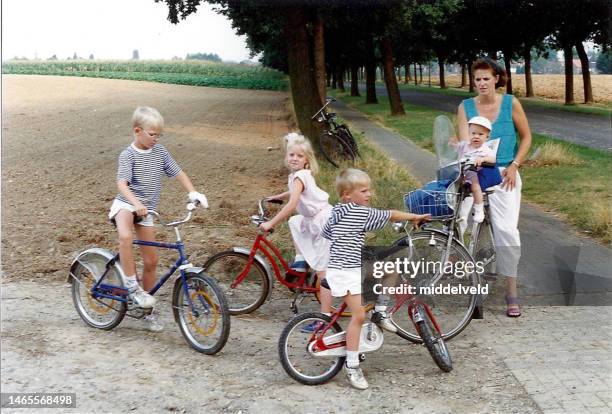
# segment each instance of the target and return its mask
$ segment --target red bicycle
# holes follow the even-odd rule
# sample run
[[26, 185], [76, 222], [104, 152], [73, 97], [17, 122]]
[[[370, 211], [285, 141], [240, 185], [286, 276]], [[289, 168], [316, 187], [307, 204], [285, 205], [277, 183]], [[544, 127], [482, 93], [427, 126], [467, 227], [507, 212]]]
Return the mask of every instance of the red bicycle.
[[[234, 315], [251, 313], [260, 307], [270, 295], [275, 279], [295, 293], [291, 306], [292, 312], [297, 313], [297, 303], [308, 295], [316, 293], [319, 289], [317, 285], [317, 278], [314, 271], [300, 272], [291, 269], [282, 256], [278, 248], [267, 239], [265, 233], [259, 232], [250, 250], [243, 247], [234, 247], [230, 249], [216, 254], [206, 261], [203, 267], [208, 274], [213, 274], [228, 300], [230, 314]], [[263, 199], [258, 201], [259, 214], [251, 217], [251, 222], [257, 226], [268, 220], [268, 212], [265, 207], [265, 203], [283, 204], [281, 200], [267, 200]]]
[[[341, 329], [338, 320], [346, 307], [344, 303], [330, 317], [317, 311], [297, 315], [288, 322], [279, 339], [278, 348], [281, 364], [290, 377], [301, 383], [308, 385], [317, 385], [329, 381], [341, 370], [346, 358], [346, 332]], [[395, 294], [395, 305], [391, 308], [391, 313], [397, 312], [407, 302], [408, 317], [434, 361], [441, 370], [449, 373], [452, 369], [452, 361], [438, 324], [429, 306], [410, 293]], [[362, 326], [359, 346], [360, 360], [365, 360], [365, 353], [376, 351], [383, 345], [384, 339], [383, 331], [371, 319]], [[318, 326], [314, 333], [304, 327], [314, 324]]]

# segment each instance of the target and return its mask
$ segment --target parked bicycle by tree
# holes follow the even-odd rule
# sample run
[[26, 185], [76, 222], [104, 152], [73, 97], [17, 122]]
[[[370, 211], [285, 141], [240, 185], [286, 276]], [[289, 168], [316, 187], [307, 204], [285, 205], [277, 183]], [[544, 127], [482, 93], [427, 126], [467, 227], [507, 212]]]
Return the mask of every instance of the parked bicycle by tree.
[[313, 115], [311, 119], [324, 124], [326, 130], [319, 136], [319, 148], [324, 156], [334, 167], [338, 167], [342, 161], [349, 161], [353, 162], [359, 155], [358, 146], [351, 132], [346, 124], [339, 124], [337, 121], [337, 114], [326, 111], [328, 105], [336, 100], [331, 97], [327, 97], [324, 105]]

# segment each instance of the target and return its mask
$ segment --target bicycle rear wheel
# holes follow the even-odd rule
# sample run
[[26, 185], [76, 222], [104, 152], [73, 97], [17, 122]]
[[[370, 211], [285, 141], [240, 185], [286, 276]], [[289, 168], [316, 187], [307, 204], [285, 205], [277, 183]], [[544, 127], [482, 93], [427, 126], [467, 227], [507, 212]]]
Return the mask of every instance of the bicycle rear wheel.
[[[459, 271], [459, 266], [465, 266], [469, 263], [475, 267], [473, 259], [464, 247], [454, 240], [450, 249], [449, 262], [455, 264], [453, 268], [454, 272], [444, 272], [436, 283], [432, 287], [432, 280], [440, 275], [440, 271], [448, 239], [444, 234], [424, 230], [411, 235], [413, 246], [413, 253], [412, 262], [416, 264], [421, 263], [421, 269], [413, 275], [407, 276], [407, 282], [416, 287], [416, 295], [418, 300], [427, 303], [440, 327], [443, 339], [448, 340], [456, 336], [470, 323], [477, 300], [478, 294], [466, 292], [464, 288], [479, 287], [479, 275], [474, 271], [469, 273]], [[398, 329], [397, 335], [414, 343], [422, 343], [422, 339], [415, 329], [405, 309], [406, 303], [391, 313], [391, 319]], [[435, 294], [428, 292], [424, 288], [441, 288], [446, 286], [450, 289], [458, 289], [460, 293], [454, 294]], [[407, 236], [394, 243], [408, 245]], [[426, 265], [432, 263], [437, 265]]]
[[[217, 254], [208, 259], [203, 267], [206, 272], [217, 280], [219, 285], [226, 297], [231, 315], [245, 314], [253, 312], [261, 306], [265, 301], [270, 289], [270, 285], [266, 270], [254, 259], [249, 266], [249, 255], [229, 250]], [[248, 268], [248, 272], [245, 278], [236, 286], [232, 289], [231, 285], [243, 271], [247, 271]]]
[[416, 329], [433, 359], [440, 369], [446, 372], [450, 372], [452, 369], [452, 361], [447, 347], [443, 339], [440, 334], [436, 329], [428, 313], [423, 305], [417, 303], [414, 313], [420, 316], [416, 323]]
[[187, 275], [185, 279], [186, 287], [181, 279], [176, 285], [173, 294], [173, 311], [175, 319], [178, 323], [181, 332], [189, 345], [198, 352], [211, 355], [220, 351], [226, 343], [230, 332], [230, 316], [225, 296], [214, 279], [202, 272], [198, 274]]
[[[79, 263], [72, 272], [71, 285], [71, 290], [73, 302], [79, 315], [86, 324], [94, 328], [106, 330], [110, 330], [120, 324], [124, 317], [127, 309], [126, 302], [108, 298], [94, 297], [92, 293], [92, 289], [106, 268], [108, 258], [102, 255], [92, 253], [87, 255], [87, 267]], [[123, 292], [123, 282], [119, 272], [113, 265], [106, 274], [102, 282], [106, 286], [105, 293], [110, 293], [116, 296], [121, 296]], [[93, 271], [101, 273], [96, 275]]]
[[355, 154], [351, 148], [350, 144], [340, 135], [328, 132], [325, 132], [319, 136], [319, 148], [324, 156], [334, 167], [338, 167], [342, 161], [347, 161], [354, 162]]
[[[300, 332], [305, 327], [313, 323], [329, 324], [331, 317], [315, 312], [311, 312], [297, 315], [291, 319], [283, 330], [279, 339], [278, 348], [281, 364], [289, 376], [299, 382], [308, 385], [316, 385], [324, 383], [330, 380], [341, 370], [345, 360], [346, 356], [337, 356], [321, 357], [315, 356], [309, 351], [308, 346], [315, 339], [312, 331]], [[343, 331], [338, 323], [334, 323], [326, 333], [326, 337]]]
[[352, 134], [346, 125], [340, 125], [336, 131], [339, 135], [341, 135], [350, 146], [355, 156], [360, 157], [360, 156], [357, 143]]

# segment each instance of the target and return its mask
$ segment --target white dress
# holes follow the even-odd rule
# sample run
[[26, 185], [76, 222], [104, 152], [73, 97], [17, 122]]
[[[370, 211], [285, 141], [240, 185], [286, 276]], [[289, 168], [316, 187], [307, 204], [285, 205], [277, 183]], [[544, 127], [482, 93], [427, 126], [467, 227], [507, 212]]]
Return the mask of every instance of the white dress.
[[322, 229], [329, 218], [332, 207], [328, 201], [329, 195], [317, 186], [310, 170], [303, 169], [289, 175], [288, 182], [289, 191], [292, 192], [294, 180], [299, 179], [305, 187], [300, 197], [296, 208], [299, 214], [291, 217], [288, 222], [294, 242], [300, 252], [304, 257], [309, 266], [318, 272], [326, 269], [329, 258], [330, 241], [321, 236]]

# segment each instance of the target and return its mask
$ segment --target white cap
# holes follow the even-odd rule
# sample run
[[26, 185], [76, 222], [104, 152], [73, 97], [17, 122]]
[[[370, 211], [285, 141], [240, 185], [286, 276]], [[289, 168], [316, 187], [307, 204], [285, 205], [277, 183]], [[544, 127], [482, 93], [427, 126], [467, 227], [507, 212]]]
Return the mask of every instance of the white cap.
[[479, 125], [484, 127], [490, 131], [492, 130], [492, 126], [490, 121], [486, 118], [481, 116], [476, 116], [471, 118], [468, 122], [468, 124], [474, 124]]

